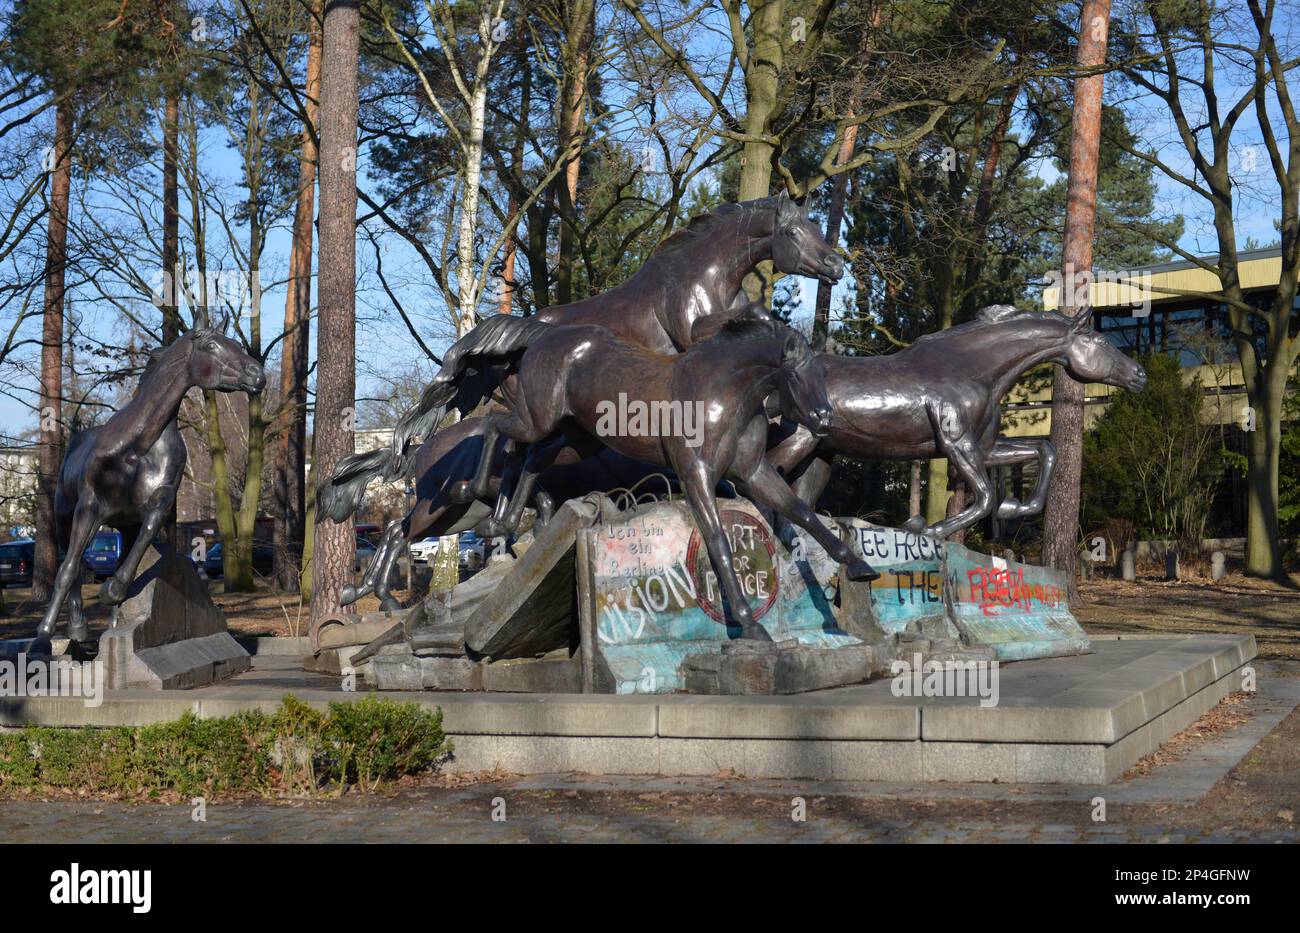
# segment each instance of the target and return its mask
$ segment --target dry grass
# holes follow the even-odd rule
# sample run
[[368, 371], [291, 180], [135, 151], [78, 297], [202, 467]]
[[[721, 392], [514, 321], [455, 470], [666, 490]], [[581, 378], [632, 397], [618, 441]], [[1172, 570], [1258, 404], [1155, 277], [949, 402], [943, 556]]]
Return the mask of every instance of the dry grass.
[[1294, 588], [1233, 573], [1217, 584], [1190, 566], [1187, 580], [1167, 581], [1153, 572], [1142, 575], [1133, 583], [1110, 579], [1087, 580], [1080, 586], [1081, 604], [1073, 610], [1087, 632], [1094, 634], [1143, 632], [1162, 633], [1222, 633], [1255, 635], [1261, 658], [1300, 660], [1300, 578], [1293, 574]]

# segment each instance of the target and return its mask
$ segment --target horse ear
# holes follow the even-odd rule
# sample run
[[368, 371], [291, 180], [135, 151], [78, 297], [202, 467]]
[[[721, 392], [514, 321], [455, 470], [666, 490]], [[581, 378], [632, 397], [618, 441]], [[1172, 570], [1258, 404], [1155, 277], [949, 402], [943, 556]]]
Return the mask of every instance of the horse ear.
[[1070, 323], [1071, 331], [1076, 333], [1092, 330], [1092, 308], [1086, 304], [1085, 306], [1070, 316]]
[[197, 307], [194, 313], [193, 329], [198, 330], [207, 329], [210, 325], [209, 318], [206, 307]]
[[801, 213], [799, 208], [789, 197], [788, 193], [783, 190], [777, 195], [776, 208], [776, 220], [778, 228], [799, 218]]

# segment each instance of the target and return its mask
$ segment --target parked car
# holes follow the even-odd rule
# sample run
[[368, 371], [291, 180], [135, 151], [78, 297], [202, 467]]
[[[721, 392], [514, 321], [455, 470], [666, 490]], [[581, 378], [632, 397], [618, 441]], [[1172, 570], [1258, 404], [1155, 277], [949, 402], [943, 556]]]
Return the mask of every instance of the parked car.
[[436, 554], [440, 540], [437, 536], [424, 538], [411, 544], [410, 551], [412, 560], [418, 564], [426, 563]]
[[35, 543], [30, 539], [19, 539], [0, 544], [0, 587], [12, 585], [19, 586], [31, 586], [34, 561]]
[[[274, 549], [273, 545], [254, 542], [252, 550], [252, 566], [255, 573], [261, 576], [269, 576], [273, 573], [274, 563]], [[218, 541], [207, 548], [206, 557], [202, 564], [204, 572], [208, 578], [213, 579], [221, 578], [224, 573], [223, 551], [222, 542]]]
[[489, 557], [507, 553], [510, 546], [515, 542], [516, 538], [513, 534], [507, 537], [481, 538], [472, 530], [460, 534], [458, 545], [459, 551], [459, 562], [462, 567], [472, 570], [481, 568]]
[[120, 531], [113, 529], [102, 529], [96, 533], [83, 554], [83, 561], [96, 578], [106, 578], [114, 573], [123, 555], [123, 539]]
[[364, 570], [370, 563], [377, 551], [375, 545], [365, 538], [358, 535], [356, 541], [356, 557], [354, 570], [357, 572]]

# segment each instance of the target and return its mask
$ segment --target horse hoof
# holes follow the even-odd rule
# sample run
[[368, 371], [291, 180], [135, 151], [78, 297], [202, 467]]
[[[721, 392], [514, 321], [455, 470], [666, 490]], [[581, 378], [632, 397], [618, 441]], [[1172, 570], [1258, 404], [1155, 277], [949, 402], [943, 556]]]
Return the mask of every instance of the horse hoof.
[[346, 606], [351, 604], [365, 594], [352, 584], [345, 584], [340, 591], [339, 598], [341, 606]]
[[401, 602], [391, 595], [386, 595], [380, 601], [380, 605], [381, 611], [390, 612], [400, 611], [402, 608]]
[[902, 526], [902, 530], [912, 533], [923, 533], [925, 526], [925, 520], [923, 516], [917, 515], [909, 518]]
[[126, 600], [126, 585], [115, 576], [107, 579], [101, 587], [100, 596], [101, 602], [109, 606], [118, 606]]
[[766, 631], [762, 626], [755, 622], [751, 622], [742, 626], [740, 638], [750, 640], [769, 643], [773, 641], [772, 637]]
[[868, 582], [879, 578], [880, 574], [873, 569], [864, 560], [855, 560], [845, 566], [845, 571], [849, 580], [857, 582]]
[[474, 501], [476, 497], [473, 493], [471, 482], [463, 480], [455, 483], [450, 487], [448, 497], [455, 504], [468, 504]]
[[41, 635], [37, 635], [25, 652], [28, 657], [48, 657], [52, 655], [52, 644], [49, 636]]
[[998, 519], [1007, 519], [1017, 517], [1021, 514], [1022, 504], [1019, 500], [1012, 498], [1007, 498], [1002, 501], [998, 508], [997, 515]]

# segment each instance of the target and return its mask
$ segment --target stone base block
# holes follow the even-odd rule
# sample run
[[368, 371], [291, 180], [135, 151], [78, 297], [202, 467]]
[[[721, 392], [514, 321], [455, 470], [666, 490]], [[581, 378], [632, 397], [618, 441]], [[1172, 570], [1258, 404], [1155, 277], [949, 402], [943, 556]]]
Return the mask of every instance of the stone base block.
[[721, 653], [691, 655], [681, 664], [686, 687], [689, 693], [712, 695], [788, 695], [866, 682], [880, 667], [880, 655], [872, 645], [855, 645], [838, 648], [812, 648], [793, 643], [768, 644], [745, 642], [723, 644]]
[[105, 664], [105, 683], [108, 688], [186, 689], [214, 683], [251, 668], [250, 654], [227, 632], [225, 620], [190, 561], [168, 552], [143, 569], [128, 589], [127, 599], [115, 610], [111, 627], [100, 637], [98, 658]]
[[186, 689], [203, 686], [228, 678], [251, 667], [250, 655], [228, 633], [224, 632], [136, 650], [132, 649], [132, 632], [115, 630], [110, 628], [102, 637], [100, 643], [100, 658], [105, 662], [107, 686], [112, 689], [138, 688], [161, 689]]
[[486, 691], [513, 693], [580, 693], [582, 688], [580, 659], [557, 652], [555, 656], [494, 662], [475, 662], [466, 657], [425, 657], [406, 654], [376, 654], [370, 660], [369, 681], [379, 690]]

